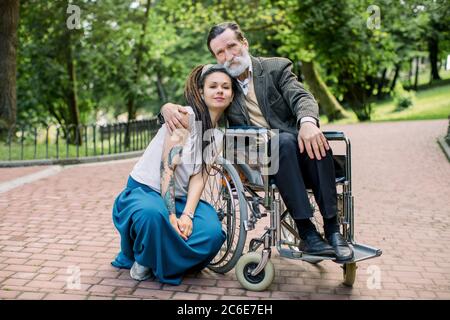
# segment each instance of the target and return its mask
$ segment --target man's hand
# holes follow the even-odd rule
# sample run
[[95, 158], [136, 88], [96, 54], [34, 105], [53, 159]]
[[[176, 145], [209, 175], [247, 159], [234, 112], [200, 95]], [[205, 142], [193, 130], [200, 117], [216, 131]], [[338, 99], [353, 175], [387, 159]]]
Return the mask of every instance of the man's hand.
[[302, 122], [298, 136], [298, 141], [300, 153], [303, 153], [305, 149], [311, 159], [321, 160], [321, 158], [326, 156], [326, 151], [324, 150], [329, 150], [330, 148], [327, 141], [325, 137], [321, 131], [314, 123], [310, 122]]
[[178, 224], [178, 220], [175, 214], [170, 214], [169, 217], [170, 222], [172, 226], [179, 235], [185, 240], [187, 240], [187, 238], [180, 230]]
[[170, 134], [177, 128], [181, 129], [182, 128], [189, 129], [188, 117], [184, 116], [188, 114], [187, 110], [183, 106], [171, 103], [167, 103], [161, 107], [161, 113], [163, 116], [168, 129]]
[[185, 241], [192, 233], [193, 225], [192, 220], [188, 217], [189, 216], [182, 214], [178, 220], [178, 227], [179, 229], [183, 234], [186, 238]]

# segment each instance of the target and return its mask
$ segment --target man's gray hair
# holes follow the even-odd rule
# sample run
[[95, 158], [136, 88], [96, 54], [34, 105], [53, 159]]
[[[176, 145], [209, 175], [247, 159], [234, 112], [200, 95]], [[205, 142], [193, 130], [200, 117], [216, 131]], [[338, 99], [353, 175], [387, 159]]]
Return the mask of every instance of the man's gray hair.
[[237, 40], [241, 42], [243, 42], [245, 39], [243, 32], [241, 30], [239, 25], [235, 22], [223, 22], [212, 27], [209, 32], [207, 40], [207, 46], [212, 55], [215, 56], [215, 53], [211, 50], [210, 43], [212, 40], [221, 34], [227, 29], [230, 29], [234, 31]]

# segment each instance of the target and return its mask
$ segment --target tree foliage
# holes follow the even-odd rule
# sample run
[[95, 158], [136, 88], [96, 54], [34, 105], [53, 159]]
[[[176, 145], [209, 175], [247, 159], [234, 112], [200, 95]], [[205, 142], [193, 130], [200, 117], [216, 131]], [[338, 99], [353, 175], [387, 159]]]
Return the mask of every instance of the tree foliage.
[[[361, 120], [370, 119], [372, 101], [389, 93], [395, 86], [399, 73], [410, 68], [412, 58], [420, 56], [429, 57], [437, 65], [449, 52], [449, 2], [444, 0], [413, 1], [401, 0], [381, 0], [377, 2], [381, 12], [380, 28], [368, 28], [367, 23], [373, 13], [368, 9], [372, 1], [354, 0], [339, 1], [291, 0], [215, 0], [199, 1], [177, 0], [90, 0], [56, 1], [24, 0], [20, 3], [20, 20], [18, 32], [17, 79], [18, 117], [21, 122], [57, 122], [64, 124], [95, 122], [101, 113], [110, 121], [127, 112], [131, 118], [140, 114], [156, 114], [163, 102], [183, 103], [183, 88], [186, 77], [195, 65], [214, 61], [206, 46], [206, 34], [213, 24], [228, 20], [236, 20], [241, 26], [249, 41], [252, 55], [268, 56], [283, 55], [294, 61], [295, 71], [301, 74], [300, 61], [313, 62], [317, 73], [329, 92], [328, 98], [333, 96], [346, 107], [354, 111]], [[69, 3], [80, 7], [80, 29], [68, 29], [67, 24]], [[73, 105], [78, 108], [78, 121], [74, 114]], [[132, 100], [133, 109], [127, 108]]]

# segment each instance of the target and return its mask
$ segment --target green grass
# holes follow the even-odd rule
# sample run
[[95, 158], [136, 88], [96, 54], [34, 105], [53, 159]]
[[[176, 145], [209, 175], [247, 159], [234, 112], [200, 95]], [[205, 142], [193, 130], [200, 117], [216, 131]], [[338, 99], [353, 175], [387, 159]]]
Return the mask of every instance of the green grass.
[[[371, 119], [371, 121], [388, 121], [411, 120], [447, 119], [450, 114], [450, 85], [446, 85], [417, 92], [413, 106], [401, 111], [395, 111], [396, 107], [393, 99], [387, 100], [374, 104]], [[353, 112], [349, 112], [349, 118], [347, 119], [337, 121], [333, 123], [340, 124], [354, 123], [358, 122], [356, 116]], [[321, 116], [321, 123], [326, 124], [328, 122], [325, 116]]]
[[440, 119], [449, 117], [450, 111], [450, 85], [439, 87], [430, 89], [417, 93], [414, 105], [404, 110], [400, 111], [395, 110], [396, 106], [392, 100], [375, 105], [372, 117], [373, 121], [411, 120]]

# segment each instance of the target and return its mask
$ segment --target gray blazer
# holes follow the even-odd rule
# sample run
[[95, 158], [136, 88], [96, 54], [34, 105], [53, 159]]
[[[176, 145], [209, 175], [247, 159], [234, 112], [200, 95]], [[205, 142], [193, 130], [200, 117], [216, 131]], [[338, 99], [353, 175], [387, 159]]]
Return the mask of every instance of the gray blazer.
[[[292, 67], [292, 62], [288, 59], [276, 57], [271, 58], [251, 57], [253, 72], [253, 80], [257, 101], [264, 117], [272, 129], [277, 129], [295, 134], [298, 134], [298, 123], [302, 117], [309, 116], [315, 118], [319, 125], [319, 120], [318, 105], [312, 94], [305, 90], [303, 86], [297, 79], [296, 75], [291, 71]], [[251, 125], [245, 101], [243, 96], [240, 95], [234, 99], [232, 104], [226, 111], [226, 115], [230, 126], [247, 125]]]

